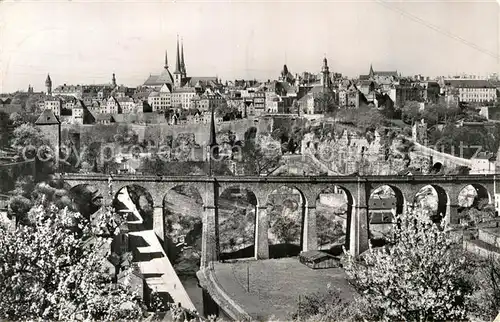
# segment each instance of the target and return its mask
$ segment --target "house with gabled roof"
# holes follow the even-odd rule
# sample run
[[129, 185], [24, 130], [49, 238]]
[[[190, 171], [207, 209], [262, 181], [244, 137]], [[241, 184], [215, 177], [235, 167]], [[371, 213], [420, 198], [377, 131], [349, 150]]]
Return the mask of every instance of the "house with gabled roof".
[[103, 110], [104, 113], [113, 114], [120, 114], [122, 113], [122, 109], [118, 100], [114, 96], [110, 96], [107, 101], [106, 104], [106, 108], [104, 112]]

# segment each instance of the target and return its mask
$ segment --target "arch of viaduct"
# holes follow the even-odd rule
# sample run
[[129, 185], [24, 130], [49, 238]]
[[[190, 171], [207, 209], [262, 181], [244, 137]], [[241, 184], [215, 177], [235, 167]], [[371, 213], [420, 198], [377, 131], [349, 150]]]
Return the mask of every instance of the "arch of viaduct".
[[458, 223], [458, 197], [461, 190], [467, 185], [471, 185], [475, 188], [479, 198], [485, 198], [493, 204], [496, 193], [496, 175], [441, 176], [336, 176], [314, 177], [276, 177], [240, 176], [224, 177], [190, 176], [94, 175], [83, 174], [61, 174], [60, 178], [70, 187], [86, 184], [96, 187], [102, 193], [104, 205], [111, 205], [113, 197], [107, 193], [111, 178], [113, 194], [122, 188], [131, 185], [138, 185], [146, 189], [152, 197], [154, 209], [153, 229], [163, 242], [165, 231], [163, 213], [163, 201], [165, 196], [171, 189], [181, 185], [191, 186], [197, 189], [203, 201], [202, 236], [202, 268], [210, 262], [219, 258], [218, 207], [218, 198], [228, 188], [236, 187], [253, 192], [257, 200], [255, 231], [255, 258], [260, 259], [269, 258], [268, 241], [268, 232], [269, 222], [266, 205], [269, 195], [279, 188], [285, 186], [296, 189], [300, 192], [303, 202], [303, 216], [302, 247], [304, 251], [317, 249], [316, 218], [316, 199], [324, 191], [335, 186], [339, 187], [346, 193], [348, 206], [347, 237], [346, 246], [352, 254], [357, 255], [366, 250], [369, 242], [368, 214], [369, 210], [368, 203], [371, 194], [375, 189], [386, 185], [392, 188], [398, 202], [397, 211], [401, 212], [405, 205], [413, 204], [416, 194], [424, 187], [430, 185], [436, 190], [441, 208], [451, 223]]

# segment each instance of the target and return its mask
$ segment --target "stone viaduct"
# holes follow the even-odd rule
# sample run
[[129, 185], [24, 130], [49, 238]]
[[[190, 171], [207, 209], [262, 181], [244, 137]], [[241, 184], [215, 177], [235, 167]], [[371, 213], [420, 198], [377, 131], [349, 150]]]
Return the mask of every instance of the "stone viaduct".
[[[438, 151], [429, 147], [423, 145], [417, 142], [413, 142], [414, 144], [414, 150], [413, 152], [424, 157], [427, 157], [431, 159], [433, 164], [437, 163], [441, 163], [443, 165], [451, 168], [457, 166], [462, 166], [472, 168], [472, 160], [459, 157], [446, 153]], [[459, 151], [458, 147], [456, 153], [458, 153]]]
[[198, 190], [203, 201], [202, 236], [202, 253], [201, 266], [206, 267], [212, 261], [216, 261], [219, 257], [218, 204], [219, 196], [228, 188], [236, 187], [252, 191], [257, 199], [255, 230], [255, 259], [264, 259], [269, 257], [268, 244], [268, 233], [269, 223], [266, 204], [269, 196], [277, 189], [284, 186], [297, 189], [302, 196], [302, 229], [301, 244], [304, 251], [317, 249], [316, 218], [316, 200], [319, 195], [330, 188], [336, 186], [343, 190], [347, 196], [348, 206], [346, 241], [346, 247], [355, 256], [368, 249], [369, 239], [368, 202], [372, 192], [380, 186], [388, 185], [395, 192], [397, 203], [397, 213], [402, 212], [405, 206], [414, 204], [415, 196], [421, 188], [430, 185], [436, 190], [438, 197], [438, 210], [451, 224], [458, 223], [458, 195], [465, 186], [472, 185], [475, 189], [479, 198], [485, 198], [493, 205], [497, 189], [496, 175], [440, 176], [353, 176], [281, 177], [237, 176], [225, 177], [191, 176], [98, 175], [78, 174], [61, 174], [60, 178], [69, 186], [90, 185], [98, 189], [103, 197], [103, 205], [112, 205], [113, 194], [108, 194], [110, 181], [115, 195], [123, 186], [138, 185], [146, 189], [152, 196], [154, 209], [153, 222], [153, 229], [160, 239], [164, 242], [165, 222], [163, 215], [163, 200], [172, 188], [182, 185], [192, 186]]

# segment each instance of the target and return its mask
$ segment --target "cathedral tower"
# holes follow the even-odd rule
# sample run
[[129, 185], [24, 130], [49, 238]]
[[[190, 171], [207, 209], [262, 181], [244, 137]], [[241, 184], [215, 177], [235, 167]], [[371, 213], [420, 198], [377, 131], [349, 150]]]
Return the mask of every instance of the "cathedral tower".
[[176, 64], [174, 74], [173, 72], [174, 78], [174, 87], [178, 88], [181, 87], [183, 75], [182, 74], [181, 64], [180, 60], [179, 45], [179, 41], [177, 36], [177, 45], [176, 60]]
[[186, 78], [187, 76], [185, 65], [184, 56], [183, 44], [183, 40], [181, 38], [181, 62], [180, 60], [181, 73], [183, 76], [183, 78]]

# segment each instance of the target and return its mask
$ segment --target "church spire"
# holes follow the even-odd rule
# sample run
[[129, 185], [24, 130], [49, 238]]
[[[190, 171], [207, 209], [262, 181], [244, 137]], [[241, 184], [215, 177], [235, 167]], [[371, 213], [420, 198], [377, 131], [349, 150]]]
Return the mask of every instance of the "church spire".
[[215, 120], [214, 114], [214, 110], [212, 107], [211, 116], [210, 132], [209, 143], [209, 147], [212, 148], [212, 147], [217, 145], [216, 139]]
[[219, 152], [216, 140], [215, 120], [214, 113], [214, 109], [212, 106], [211, 113], [210, 135], [208, 144], [209, 170], [209, 175], [212, 176], [213, 166], [213, 161], [219, 157]]
[[372, 67], [372, 64], [370, 64], [370, 67], [369, 76], [373, 76], [374, 75], [374, 71]]
[[181, 65], [180, 61], [179, 46], [179, 40], [177, 35], [177, 44], [176, 61], [176, 65], [174, 74], [175, 73], [181, 73]]
[[186, 78], [186, 71], [184, 57], [183, 43], [183, 39], [181, 37], [181, 63], [180, 61], [181, 67], [181, 72]]
[[168, 69], [168, 59], [167, 50], [165, 50], [165, 63], [164, 68], [167, 69]]

